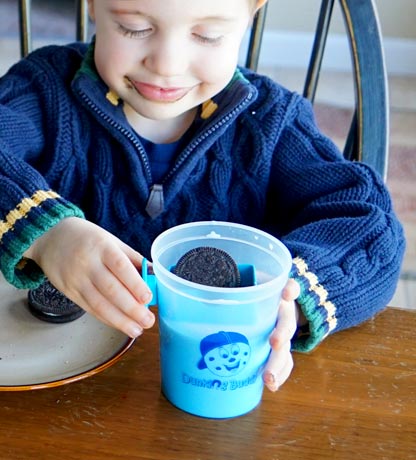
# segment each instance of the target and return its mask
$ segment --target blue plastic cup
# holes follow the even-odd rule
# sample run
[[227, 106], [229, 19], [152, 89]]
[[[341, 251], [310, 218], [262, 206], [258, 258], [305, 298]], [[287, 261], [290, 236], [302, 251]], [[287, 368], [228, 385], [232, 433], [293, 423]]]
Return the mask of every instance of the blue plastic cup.
[[[269, 337], [276, 323], [281, 292], [287, 281], [292, 262], [290, 252], [279, 240], [264, 232], [244, 225], [213, 221], [188, 223], [171, 228], [156, 238], [151, 249], [154, 275], [147, 276], [145, 269], [143, 276], [153, 291], [154, 299], [153, 303], [158, 305], [160, 333], [161, 383], [163, 393], [170, 402], [182, 410], [202, 417], [225, 418], [239, 416], [253, 410], [261, 401], [263, 389], [262, 372], [270, 352]], [[253, 265], [257, 284], [245, 287], [225, 288], [206, 286], [188, 281], [173, 274], [171, 269], [187, 251], [202, 246], [208, 246], [225, 250], [240, 265]]]

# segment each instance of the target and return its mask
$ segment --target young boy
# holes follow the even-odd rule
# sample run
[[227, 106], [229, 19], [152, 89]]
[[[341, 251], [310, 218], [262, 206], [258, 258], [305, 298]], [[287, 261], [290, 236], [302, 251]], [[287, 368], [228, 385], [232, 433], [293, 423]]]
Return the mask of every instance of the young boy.
[[[95, 317], [135, 338], [154, 323], [153, 314], [144, 307], [152, 295], [137, 272], [143, 256], [149, 257], [151, 242], [164, 230], [180, 223], [202, 220], [233, 221], [261, 228], [284, 241], [294, 257], [292, 274], [279, 309], [279, 320], [271, 339], [273, 349], [263, 377], [270, 390], [275, 390], [288, 378], [293, 365], [291, 349], [309, 351], [329, 334], [362, 322], [384, 307], [394, 294], [404, 248], [402, 229], [396, 218], [381, 178], [366, 165], [345, 161], [335, 145], [318, 131], [309, 103], [266, 78], [237, 67], [238, 48], [254, 13], [267, 0], [89, 0], [89, 12], [96, 25], [96, 37], [89, 47], [81, 44], [43, 48], [17, 64], [0, 81], [0, 268], [8, 281], [21, 288], [35, 288], [46, 275], [58, 289]], [[298, 324], [303, 333], [295, 333]]]

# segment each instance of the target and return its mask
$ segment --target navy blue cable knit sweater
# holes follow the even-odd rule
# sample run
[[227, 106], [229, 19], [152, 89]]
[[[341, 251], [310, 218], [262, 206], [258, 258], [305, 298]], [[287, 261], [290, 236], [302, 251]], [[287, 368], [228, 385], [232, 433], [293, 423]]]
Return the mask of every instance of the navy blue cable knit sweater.
[[309, 351], [330, 333], [361, 323], [386, 306], [395, 291], [404, 249], [402, 228], [393, 211], [390, 198], [381, 178], [366, 165], [346, 161], [331, 141], [318, 132], [310, 103], [265, 77], [240, 69], [226, 88], [213, 99], [212, 107], [218, 106], [211, 116], [197, 121], [195, 132], [176, 159], [174, 166], [159, 184], [154, 184], [147, 156], [138, 136], [129, 125], [119, 104], [107, 98], [108, 89], [95, 71], [91, 46], [74, 44], [62, 47], [52, 46], [36, 51], [10, 69], [0, 82], [0, 267], [6, 279], [19, 288], [32, 288], [42, 281], [43, 275], [38, 266], [22, 256], [33, 241], [62, 219], [69, 216], [85, 217], [111, 232], [148, 258], [153, 239], [164, 230], [180, 223], [203, 220], [230, 221], [254, 226], [275, 235], [287, 245], [293, 256], [292, 276], [300, 283], [302, 291], [298, 301], [309, 323], [308, 331], [293, 340], [294, 349]]

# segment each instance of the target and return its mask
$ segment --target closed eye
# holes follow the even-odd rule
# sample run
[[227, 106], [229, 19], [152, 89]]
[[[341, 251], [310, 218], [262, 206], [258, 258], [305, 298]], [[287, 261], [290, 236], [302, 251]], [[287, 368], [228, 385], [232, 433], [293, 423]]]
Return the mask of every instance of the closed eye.
[[144, 38], [151, 34], [153, 32], [153, 28], [149, 27], [147, 28], [138, 30], [130, 29], [126, 27], [121, 24], [118, 24], [118, 28], [122, 35], [131, 38]]
[[192, 33], [193, 37], [198, 41], [203, 44], [212, 45], [219, 45], [221, 42], [223, 38], [223, 36], [212, 37], [201, 35], [196, 33]]

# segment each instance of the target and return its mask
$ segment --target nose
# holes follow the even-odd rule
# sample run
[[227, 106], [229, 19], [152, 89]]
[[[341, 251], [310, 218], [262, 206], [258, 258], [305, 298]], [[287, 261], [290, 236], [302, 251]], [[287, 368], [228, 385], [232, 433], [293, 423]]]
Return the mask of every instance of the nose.
[[170, 35], [160, 37], [154, 41], [144, 61], [145, 67], [154, 74], [166, 77], [170, 77], [182, 75], [185, 73], [189, 65], [189, 55], [184, 44], [181, 40]]

